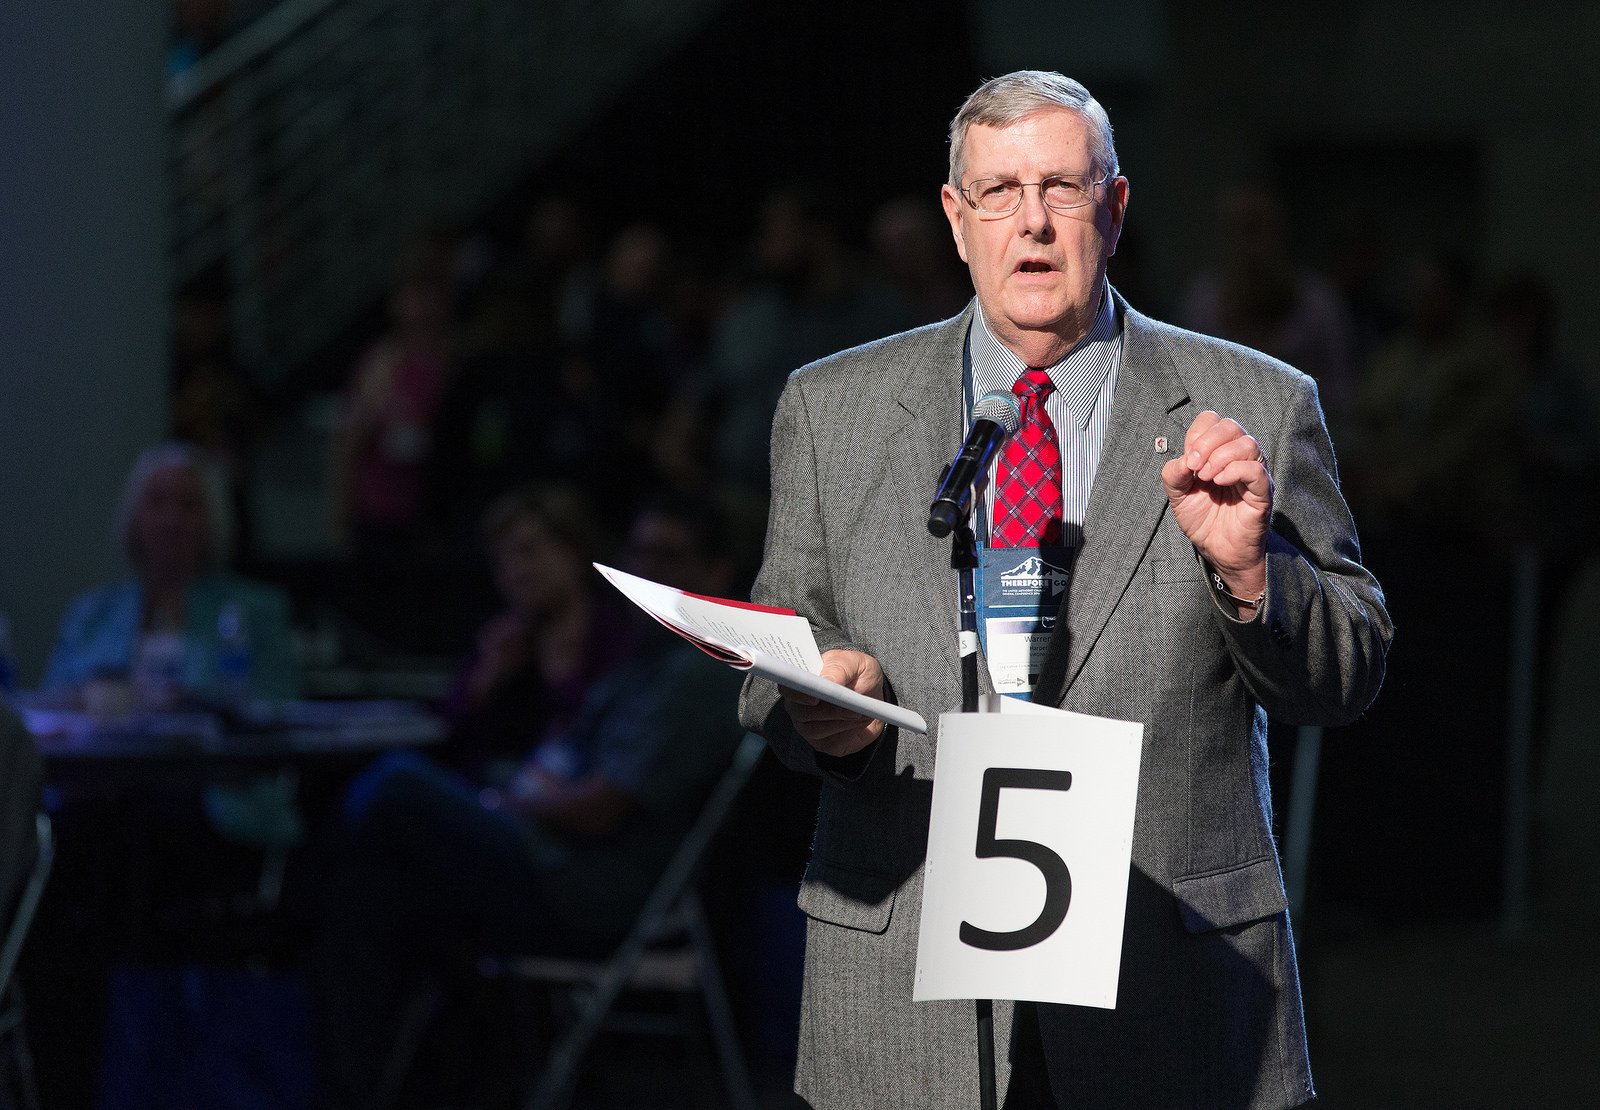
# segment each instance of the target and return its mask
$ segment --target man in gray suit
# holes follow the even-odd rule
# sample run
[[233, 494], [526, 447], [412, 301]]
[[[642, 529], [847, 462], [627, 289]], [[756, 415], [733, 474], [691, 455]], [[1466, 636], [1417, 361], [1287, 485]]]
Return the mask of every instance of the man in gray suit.
[[[1104, 110], [1077, 81], [1031, 70], [986, 82], [955, 116], [943, 205], [978, 297], [960, 317], [825, 358], [792, 375], [774, 418], [772, 508], [757, 601], [794, 607], [814, 625], [828, 678], [915, 709], [930, 722], [960, 704], [956, 584], [947, 544], [927, 534], [928, 507], [942, 467], [956, 452], [986, 377], [1049, 373], [1044, 399], [1063, 459], [1056, 515], [1071, 577], [1030, 676], [1033, 701], [1145, 726], [1117, 1008], [997, 1005], [998, 1077], [1006, 1106], [1287, 1108], [1313, 1097], [1294, 954], [1270, 817], [1265, 722], [1340, 724], [1362, 713], [1377, 692], [1392, 631], [1379, 586], [1363, 566], [1312, 380], [1255, 351], [1156, 323], [1124, 303], [1104, 277], [1129, 204]], [[918, 737], [752, 678], [743, 692], [742, 715], [791, 767], [823, 776], [814, 848], [799, 897], [809, 922], [797, 1090], [817, 1107], [976, 1107], [977, 1051], [972, 1003], [911, 1001], [936, 732]], [[988, 531], [993, 494], [980, 492], [974, 527]]]

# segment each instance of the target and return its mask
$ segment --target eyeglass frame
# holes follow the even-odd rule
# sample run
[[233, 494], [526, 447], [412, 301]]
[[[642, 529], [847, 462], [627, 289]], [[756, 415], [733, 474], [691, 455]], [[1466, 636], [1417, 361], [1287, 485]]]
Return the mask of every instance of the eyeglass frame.
[[1066, 208], [1061, 208], [1051, 204], [1045, 199], [1044, 186], [1046, 182], [1073, 178], [1078, 175], [1063, 173], [1049, 175], [1038, 182], [1016, 182], [1019, 190], [1016, 204], [1010, 208], [1002, 211], [992, 211], [981, 208], [968, 191], [979, 182], [990, 181], [1008, 182], [1014, 180], [1006, 177], [980, 177], [965, 185], [956, 185], [956, 189], [971, 208], [982, 216], [1003, 217], [1012, 215], [1022, 207], [1025, 190], [1030, 185], [1040, 188], [1041, 203], [1055, 212], [1072, 212], [1095, 203], [1092, 193], [1093, 187], [1106, 185], [1120, 175], [1109, 169], [1101, 178], [1084, 182], [1084, 194], [1087, 199], [1082, 203]]

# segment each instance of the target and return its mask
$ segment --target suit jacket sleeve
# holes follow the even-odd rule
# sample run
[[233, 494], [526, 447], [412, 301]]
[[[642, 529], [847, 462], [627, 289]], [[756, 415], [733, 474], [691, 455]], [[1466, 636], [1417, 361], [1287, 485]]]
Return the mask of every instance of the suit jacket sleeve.
[[[810, 621], [821, 652], [843, 647], [858, 650], [841, 629], [832, 589], [826, 521], [819, 494], [817, 440], [807, 406], [803, 372], [791, 376], [779, 400], [773, 424], [771, 452], [771, 498], [763, 564], [751, 594], [757, 603], [793, 608]], [[812, 774], [824, 773], [813, 748], [795, 732], [774, 683], [753, 675], [746, 680], [740, 699], [740, 717], [744, 726], [763, 735], [786, 766]]]
[[1354, 523], [1340, 491], [1332, 447], [1324, 425], [1313, 381], [1296, 375], [1295, 390], [1276, 435], [1260, 437], [1273, 471], [1275, 494], [1272, 528], [1267, 541], [1267, 581], [1265, 602], [1252, 621], [1235, 620], [1229, 606], [1218, 605], [1217, 618], [1246, 685], [1271, 717], [1286, 723], [1334, 725], [1350, 722], [1371, 704], [1381, 686], [1392, 628], [1381, 589], [1373, 576], [1361, 563]]

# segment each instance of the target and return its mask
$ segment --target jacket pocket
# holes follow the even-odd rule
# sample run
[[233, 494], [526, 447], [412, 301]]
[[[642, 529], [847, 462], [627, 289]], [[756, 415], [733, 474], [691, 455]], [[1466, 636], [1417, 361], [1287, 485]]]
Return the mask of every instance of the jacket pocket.
[[1172, 887], [1184, 928], [1191, 933], [1227, 928], [1286, 912], [1287, 902], [1281, 876], [1275, 859], [1267, 856], [1225, 869], [1175, 878]]
[[822, 922], [869, 933], [883, 933], [888, 926], [898, 884], [889, 876], [813, 859], [808, 867], [800, 888], [798, 906], [807, 916]]
[[1146, 561], [1153, 583], [1203, 582], [1205, 578], [1204, 568], [1197, 556], [1191, 551], [1187, 553], [1171, 556], [1153, 555]]

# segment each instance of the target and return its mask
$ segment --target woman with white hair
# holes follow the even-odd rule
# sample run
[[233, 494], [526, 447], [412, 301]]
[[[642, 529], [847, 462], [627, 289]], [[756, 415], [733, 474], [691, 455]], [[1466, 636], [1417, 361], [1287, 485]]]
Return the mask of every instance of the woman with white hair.
[[[219, 481], [200, 451], [184, 443], [168, 443], [144, 451], [131, 470], [117, 515], [116, 538], [132, 569], [131, 576], [93, 589], [78, 597], [68, 610], [46, 672], [45, 688], [58, 693], [80, 693], [95, 679], [132, 680], [134, 702], [142, 708], [165, 708], [180, 702], [223, 703], [241, 695], [283, 699], [297, 695], [298, 679], [292, 652], [287, 597], [278, 589], [226, 572], [229, 514]], [[248, 674], [226, 674], [221, 650], [224, 638], [243, 639], [249, 654]]]

